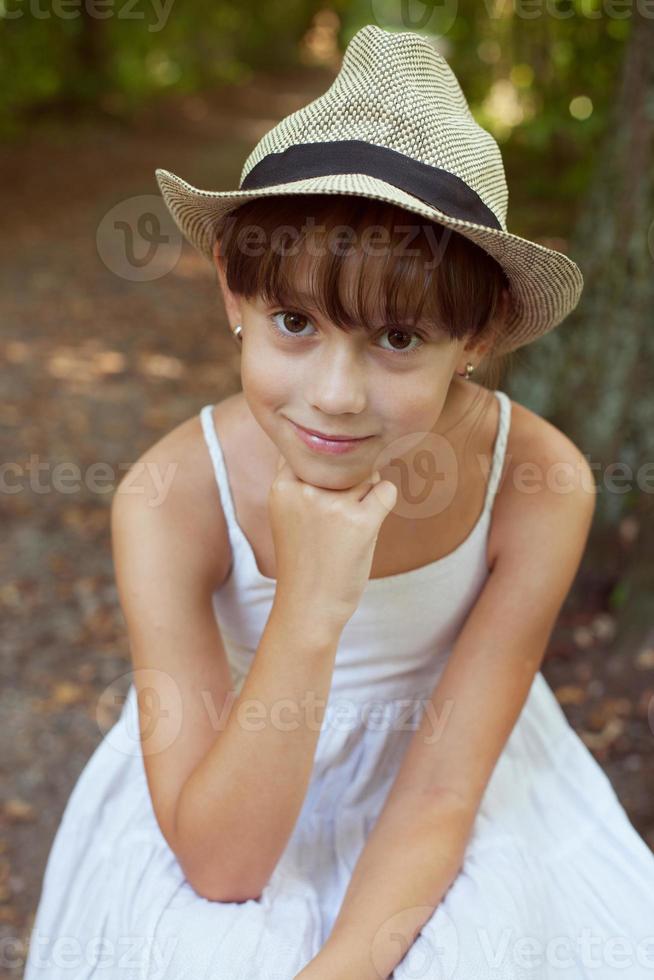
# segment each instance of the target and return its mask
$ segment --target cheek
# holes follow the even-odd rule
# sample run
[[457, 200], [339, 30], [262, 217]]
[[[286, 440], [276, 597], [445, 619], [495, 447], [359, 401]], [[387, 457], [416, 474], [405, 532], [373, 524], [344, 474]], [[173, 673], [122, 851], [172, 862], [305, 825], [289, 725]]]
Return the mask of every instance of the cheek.
[[446, 399], [448, 387], [447, 382], [433, 371], [396, 378], [386, 382], [375, 405], [375, 413], [377, 418], [386, 420], [387, 430], [402, 433], [430, 430], [440, 416]]
[[244, 393], [251, 401], [272, 406], [286, 401], [287, 397], [293, 386], [293, 380], [289, 373], [287, 361], [280, 358], [268, 348], [264, 350], [260, 349], [253, 351], [243, 351], [241, 358], [241, 380]]

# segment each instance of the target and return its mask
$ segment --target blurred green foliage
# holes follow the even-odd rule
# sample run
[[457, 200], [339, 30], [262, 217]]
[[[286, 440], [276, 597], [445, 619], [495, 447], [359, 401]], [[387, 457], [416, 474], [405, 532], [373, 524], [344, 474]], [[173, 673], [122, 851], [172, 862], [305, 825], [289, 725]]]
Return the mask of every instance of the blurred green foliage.
[[347, 4], [343, 28], [344, 42], [369, 19], [371, 9], [388, 29], [406, 29], [407, 17], [441, 39], [438, 46], [459, 79], [476, 119], [495, 136], [500, 145], [510, 141], [511, 172], [521, 180], [520, 197], [534, 202], [533, 222], [524, 214], [524, 234], [543, 232], [551, 218], [553, 226], [565, 227], [556, 211], [576, 199], [587, 183], [589, 162], [604, 130], [632, 21], [631, 17], [609, 17], [610, 6], [599, 0], [546, 0], [542, 2], [497, 0], [371, 0], [371, 4]]
[[332, 11], [335, 51], [342, 51], [353, 34], [364, 24], [373, 23], [390, 30], [416, 30], [433, 35], [460, 81], [477, 119], [502, 143], [509, 142], [525, 196], [534, 201], [533, 224], [541, 229], [553, 206], [552, 184], [556, 184], [555, 207], [565, 208], [586, 183], [589, 154], [604, 126], [632, 18], [612, 15], [604, 0], [545, 0], [541, 3], [498, 0], [359, 0], [268, 0], [266, 4], [223, 0], [210, 5], [197, 0], [19, 0], [0, 0], [0, 136], [18, 136], [43, 113], [108, 113], [128, 120], [131, 112], [164, 91], [190, 92], [246, 80], [252, 71], [301, 67], [300, 42], [325, 11]]
[[251, 4], [228, 0], [212, 4], [191, 0], [93, 0], [0, 0], [0, 132], [5, 136], [22, 133], [25, 121], [44, 111], [69, 113], [87, 110], [128, 117], [131, 111], [153, 96], [167, 90], [190, 92], [247, 78], [252, 69], [273, 69], [298, 64], [298, 44], [321, 4], [316, 0], [270, 0], [265, 4]]

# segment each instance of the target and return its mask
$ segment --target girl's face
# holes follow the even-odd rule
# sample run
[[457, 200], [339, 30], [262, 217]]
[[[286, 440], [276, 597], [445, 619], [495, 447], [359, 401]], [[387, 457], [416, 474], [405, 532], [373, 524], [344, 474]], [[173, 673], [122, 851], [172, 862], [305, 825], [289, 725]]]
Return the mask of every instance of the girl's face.
[[[241, 374], [243, 393], [254, 416], [300, 480], [328, 489], [346, 489], [369, 477], [378, 468], [383, 478], [397, 472], [396, 465], [383, 472], [391, 459], [413, 452], [428, 432], [437, 432], [449, 421], [445, 409], [454, 373], [462, 370], [471, 353], [464, 344], [430, 328], [382, 326], [372, 332], [362, 328], [347, 332], [327, 321], [306, 301], [303, 306], [285, 309], [260, 298], [250, 300], [230, 294], [221, 267], [217, 266], [232, 330], [237, 323], [242, 324]], [[347, 451], [336, 454], [318, 450], [301, 437], [294, 424], [323, 433], [363, 439]]]

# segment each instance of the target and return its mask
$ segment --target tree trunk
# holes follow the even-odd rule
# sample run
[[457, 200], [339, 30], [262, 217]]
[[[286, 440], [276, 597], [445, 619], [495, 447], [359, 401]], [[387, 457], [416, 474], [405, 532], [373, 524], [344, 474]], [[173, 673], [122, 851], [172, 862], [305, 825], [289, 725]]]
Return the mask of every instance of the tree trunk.
[[634, 5], [631, 33], [626, 45], [622, 73], [606, 132], [569, 247], [584, 274], [585, 286], [579, 306], [559, 327], [541, 339], [527, 355], [510, 386], [515, 397], [552, 421], [580, 447], [594, 468], [598, 492], [596, 517], [588, 553], [603, 561], [618, 539], [618, 526], [625, 515], [640, 532], [620, 591], [625, 600], [619, 611], [621, 634], [632, 646], [645, 636], [653, 618], [654, 476], [654, 239], [654, 19], [641, 16]]

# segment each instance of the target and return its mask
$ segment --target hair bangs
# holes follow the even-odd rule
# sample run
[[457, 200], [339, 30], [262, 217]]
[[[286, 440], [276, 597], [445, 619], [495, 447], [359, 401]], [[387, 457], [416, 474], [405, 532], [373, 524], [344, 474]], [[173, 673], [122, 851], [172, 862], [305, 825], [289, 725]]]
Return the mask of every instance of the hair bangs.
[[216, 230], [229, 288], [235, 294], [304, 312], [316, 312], [341, 329], [413, 328], [457, 340], [478, 335], [494, 316], [502, 289], [510, 286], [502, 267], [483, 248], [453, 230], [393, 204], [356, 195], [313, 194], [309, 195], [282, 195], [250, 200], [223, 218]]

